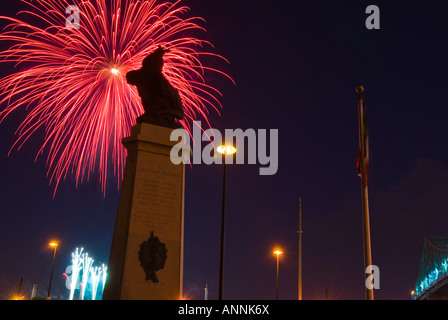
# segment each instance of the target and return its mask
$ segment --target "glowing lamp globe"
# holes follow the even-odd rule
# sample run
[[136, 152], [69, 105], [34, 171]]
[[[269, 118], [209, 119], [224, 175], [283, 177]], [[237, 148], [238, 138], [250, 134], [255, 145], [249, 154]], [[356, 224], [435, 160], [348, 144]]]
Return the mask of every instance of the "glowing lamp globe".
[[228, 155], [235, 154], [237, 150], [235, 147], [228, 145], [222, 145], [217, 148], [218, 153], [225, 155]]

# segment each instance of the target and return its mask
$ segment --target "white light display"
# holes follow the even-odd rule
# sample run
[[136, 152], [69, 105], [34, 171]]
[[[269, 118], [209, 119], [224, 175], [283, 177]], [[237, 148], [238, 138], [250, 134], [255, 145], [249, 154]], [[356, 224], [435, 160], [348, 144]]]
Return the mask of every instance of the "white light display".
[[[107, 268], [103, 263], [101, 267], [93, 266], [94, 258], [89, 257], [88, 253], [83, 253], [83, 248], [79, 249], [77, 247], [75, 251], [72, 255], [72, 265], [67, 266], [65, 276], [67, 277], [66, 286], [70, 291], [69, 300], [75, 300], [75, 291], [79, 289], [79, 300], [83, 300], [87, 299], [96, 300], [101, 299], [107, 276]], [[102, 283], [101, 292], [97, 291], [100, 283]]]

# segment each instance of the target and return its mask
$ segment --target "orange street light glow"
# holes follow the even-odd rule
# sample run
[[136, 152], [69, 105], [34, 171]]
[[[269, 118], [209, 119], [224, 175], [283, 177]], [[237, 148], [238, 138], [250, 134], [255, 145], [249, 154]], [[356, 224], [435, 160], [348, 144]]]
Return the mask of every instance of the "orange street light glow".
[[217, 148], [217, 151], [221, 154], [235, 154], [237, 150], [235, 147], [231, 146], [222, 145]]

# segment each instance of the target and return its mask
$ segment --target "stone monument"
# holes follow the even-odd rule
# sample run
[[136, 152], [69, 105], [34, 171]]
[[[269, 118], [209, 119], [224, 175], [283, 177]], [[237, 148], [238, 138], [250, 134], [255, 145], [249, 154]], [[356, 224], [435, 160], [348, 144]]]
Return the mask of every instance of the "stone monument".
[[144, 59], [142, 69], [129, 72], [126, 77], [129, 83], [137, 86], [146, 113], [137, 119], [137, 124], [132, 129], [130, 137], [122, 139], [123, 144], [127, 150], [127, 157], [108, 266], [108, 278], [103, 296], [103, 300], [173, 300], [182, 298], [183, 268], [184, 189], [184, 181], [185, 177], [184, 164], [177, 165], [173, 164], [170, 157], [172, 148], [176, 145], [177, 141], [170, 141], [170, 136], [173, 129], [179, 127], [175, 119], [183, 120], [184, 115], [181, 100], [178, 93], [162, 75], [163, 57], [166, 51], [159, 47], [156, 51]]

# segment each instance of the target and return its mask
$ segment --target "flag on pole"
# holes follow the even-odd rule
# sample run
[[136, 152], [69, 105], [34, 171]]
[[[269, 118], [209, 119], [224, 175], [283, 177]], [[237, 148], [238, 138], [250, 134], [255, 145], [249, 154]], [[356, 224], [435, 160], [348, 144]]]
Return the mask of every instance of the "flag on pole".
[[370, 158], [369, 149], [369, 132], [368, 128], [367, 111], [367, 106], [364, 111], [364, 143], [365, 147], [364, 156], [365, 176], [366, 175], [365, 180], [366, 184], [368, 180], [369, 162]]
[[[360, 142], [359, 149], [357, 157], [356, 165], [358, 170], [358, 175], [361, 179], [363, 184], [367, 184], [368, 180], [368, 176], [369, 160], [370, 156], [369, 151], [369, 135], [367, 113], [367, 108], [361, 108], [362, 113], [359, 117], [360, 124]], [[364, 178], [362, 175], [363, 171], [365, 176]]]

